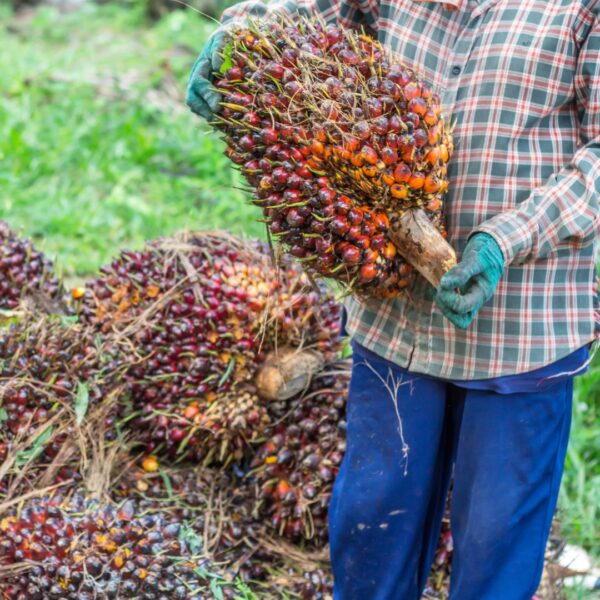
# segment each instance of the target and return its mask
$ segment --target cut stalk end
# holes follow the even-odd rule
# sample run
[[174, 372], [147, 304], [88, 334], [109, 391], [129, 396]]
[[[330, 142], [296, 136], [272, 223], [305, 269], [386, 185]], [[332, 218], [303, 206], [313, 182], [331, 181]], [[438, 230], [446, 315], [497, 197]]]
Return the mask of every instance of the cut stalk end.
[[286, 400], [300, 393], [308, 387], [314, 375], [322, 369], [324, 362], [324, 358], [318, 351], [302, 350], [286, 347], [267, 355], [265, 363], [256, 376], [255, 384], [259, 395], [266, 399], [273, 400]]
[[399, 253], [433, 286], [437, 288], [443, 275], [457, 264], [457, 258], [454, 250], [429, 219], [423, 209], [410, 209], [390, 217], [390, 238], [396, 246]]

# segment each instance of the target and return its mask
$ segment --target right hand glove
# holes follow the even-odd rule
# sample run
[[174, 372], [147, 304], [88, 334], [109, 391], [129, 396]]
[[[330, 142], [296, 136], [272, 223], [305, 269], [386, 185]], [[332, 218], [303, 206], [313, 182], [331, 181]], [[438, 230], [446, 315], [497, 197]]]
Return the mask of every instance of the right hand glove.
[[186, 102], [192, 111], [209, 121], [214, 120], [215, 116], [219, 111], [222, 96], [213, 89], [212, 78], [213, 73], [219, 69], [223, 63], [221, 53], [226, 42], [226, 38], [229, 31], [239, 25], [241, 21], [237, 19], [232, 19], [221, 25], [208, 39], [193, 67], [188, 84]]

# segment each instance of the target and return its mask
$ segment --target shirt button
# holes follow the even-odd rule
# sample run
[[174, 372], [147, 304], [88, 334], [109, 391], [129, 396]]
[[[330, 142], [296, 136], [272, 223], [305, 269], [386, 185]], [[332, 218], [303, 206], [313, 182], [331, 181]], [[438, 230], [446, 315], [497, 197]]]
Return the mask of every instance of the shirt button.
[[458, 76], [461, 72], [461, 67], [457, 66], [454, 66], [451, 71], [451, 72], [454, 76]]

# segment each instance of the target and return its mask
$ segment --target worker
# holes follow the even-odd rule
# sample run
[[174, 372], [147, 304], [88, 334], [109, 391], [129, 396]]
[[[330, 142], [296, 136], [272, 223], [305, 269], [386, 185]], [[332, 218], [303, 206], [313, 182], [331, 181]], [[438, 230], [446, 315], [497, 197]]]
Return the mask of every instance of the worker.
[[595, 263], [597, 236], [600, 230], [600, 0], [464, 0], [423, 2], [415, 0], [279, 0], [267, 5], [251, 0], [226, 10], [221, 24], [205, 46], [191, 74], [187, 100], [192, 110], [210, 120], [219, 109], [220, 98], [210, 84], [228, 31], [250, 15], [317, 15], [329, 22], [367, 28], [404, 63], [414, 67], [441, 95], [444, 110], [453, 117], [456, 151], [448, 166], [449, 191], [445, 202], [449, 241], [461, 259], [434, 290], [420, 278], [408, 297], [382, 300], [347, 299], [347, 327], [353, 346], [353, 370], [348, 401], [347, 451], [335, 484], [329, 511], [331, 556], [335, 600], [419, 600], [426, 582], [435, 549], [449, 483], [452, 478], [451, 526], [455, 544], [449, 597], [453, 600], [531, 600], [541, 579], [545, 548], [557, 500], [569, 435], [574, 375], [586, 370], [592, 341], [599, 336]]

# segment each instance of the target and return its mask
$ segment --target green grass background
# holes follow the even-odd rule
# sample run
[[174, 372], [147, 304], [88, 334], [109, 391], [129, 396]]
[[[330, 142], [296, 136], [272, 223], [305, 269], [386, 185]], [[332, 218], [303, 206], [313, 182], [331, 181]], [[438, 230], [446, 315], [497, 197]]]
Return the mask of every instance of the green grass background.
[[[226, 228], [251, 235], [263, 235], [256, 210], [244, 203], [240, 177], [223, 156], [223, 144], [184, 107], [184, 94], [188, 71], [214, 24], [193, 11], [173, 11], [153, 25], [146, 18], [142, 1], [122, 1], [99, 5], [89, 2], [77, 11], [63, 12], [47, 6], [16, 16], [7, 5], [0, 4], [0, 217], [36, 241], [39, 247], [58, 262], [66, 277], [74, 281], [91, 273], [124, 247], [139, 248], [145, 240], [186, 228]], [[600, 556], [600, 364], [578, 380], [575, 398], [573, 430], [560, 502], [562, 531], [572, 543], [580, 544]]]

